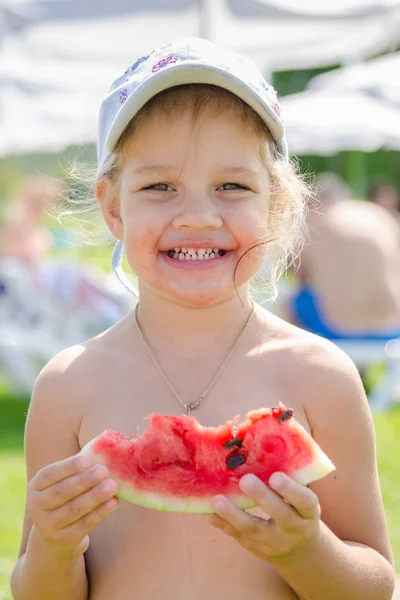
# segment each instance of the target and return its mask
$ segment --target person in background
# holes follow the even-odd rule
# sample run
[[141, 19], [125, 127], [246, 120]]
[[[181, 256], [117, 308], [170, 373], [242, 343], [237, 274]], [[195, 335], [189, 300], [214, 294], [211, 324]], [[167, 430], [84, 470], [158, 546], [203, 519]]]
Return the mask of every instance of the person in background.
[[308, 214], [308, 241], [301, 255], [297, 288], [285, 303], [283, 311], [287, 320], [311, 332], [329, 339], [388, 339], [400, 336], [400, 226], [398, 220], [383, 207], [370, 202], [351, 199], [349, 190], [336, 174], [324, 174], [316, 179], [319, 206]]
[[[48, 216], [52, 217], [51, 226], [55, 221], [56, 208], [63, 199], [64, 191], [61, 182], [44, 176], [32, 176], [24, 181], [16, 197], [10, 204], [9, 213], [0, 234], [0, 291], [3, 303], [7, 302], [8, 312], [4, 309], [0, 319], [0, 332], [5, 321], [12, 323], [15, 330], [26, 330], [26, 323], [39, 323], [54, 347], [61, 349], [73, 342], [78, 342], [102, 331], [113, 324], [126, 313], [125, 302], [108, 287], [104, 272], [95, 265], [86, 266], [84, 262], [53, 253], [61, 237], [66, 237], [63, 229], [55, 231], [48, 224]], [[44, 342], [40, 340], [37, 346], [43, 346]], [[26, 302], [27, 297], [31, 298], [31, 302]], [[63, 331], [64, 339], [59, 333]]]
[[400, 196], [398, 191], [395, 186], [387, 182], [381, 182], [379, 183], [374, 183], [370, 188], [368, 197], [371, 202], [385, 208], [394, 214], [396, 218], [400, 220], [399, 205], [400, 207]]
[[56, 181], [43, 176], [34, 176], [29, 178], [24, 182], [16, 199], [11, 202], [9, 214], [1, 231], [0, 242], [0, 259], [13, 258], [28, 266], [34, 265], [44, 257], [52, 247], [53, 241], [51, 233], [45, 225], [46, 216], [51, 212], [60, 200], [62, 189], [60, 183]]

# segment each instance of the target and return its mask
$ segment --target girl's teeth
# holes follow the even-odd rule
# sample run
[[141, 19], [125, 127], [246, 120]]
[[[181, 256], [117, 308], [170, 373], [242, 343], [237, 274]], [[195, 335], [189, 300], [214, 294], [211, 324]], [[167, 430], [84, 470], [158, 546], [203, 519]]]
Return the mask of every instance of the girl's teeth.
[[217, 248], [198, 249], [190, 248], [174, 248], [169, 251], [168, 254], [171, 258], [178, 260], [206, 260], [218, 258], [226, 253], [221, 251]]

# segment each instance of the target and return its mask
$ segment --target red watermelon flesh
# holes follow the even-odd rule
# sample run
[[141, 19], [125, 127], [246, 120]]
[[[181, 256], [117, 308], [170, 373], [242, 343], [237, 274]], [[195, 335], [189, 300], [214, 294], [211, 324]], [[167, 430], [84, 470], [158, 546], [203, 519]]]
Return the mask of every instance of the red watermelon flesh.
[[237, 423], [238, 417], [217, 427], [204, 427], [192, 416], [172, 416], [156, 414], [149, 415], [150, 422], [142, 435], [130, 438], [111, 430], [104, 431], [85, 446], [80, 453], [90, 456], [94, 463], [104, 464], [118, 484], [117, 496], [138, 505], [164, 511], [203, 513], [214, 512], [210, 500], [218, 493], [228, 497], [241, 509], [251, 508], [254, 504], [239, 488], [238, 483], [245, 473], [254, 473], [266, 484], [273, 472], [280, 471], [286, 473], [301, 484], [306, 485], [323, 477], [336, 468], [313, 439], [295, 419], [291, 410], [280, 404], [278, 408], [270, 409], [263, 408], [249, 412], [243, 423]]

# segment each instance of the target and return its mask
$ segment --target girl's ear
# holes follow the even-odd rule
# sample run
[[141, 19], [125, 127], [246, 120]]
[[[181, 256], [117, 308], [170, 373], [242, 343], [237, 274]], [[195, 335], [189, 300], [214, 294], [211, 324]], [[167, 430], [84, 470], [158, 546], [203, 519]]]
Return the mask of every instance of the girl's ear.
[[120, 213], [120, 206], [118, 197], [116, 193], [115, 185], [108, 177], [103, 177], [95, 183], [95, 194], [97, 202], [102, 212], [105, 221], [110, 231], [115, 238], [119, 240], [123, 240], [123, 225]]

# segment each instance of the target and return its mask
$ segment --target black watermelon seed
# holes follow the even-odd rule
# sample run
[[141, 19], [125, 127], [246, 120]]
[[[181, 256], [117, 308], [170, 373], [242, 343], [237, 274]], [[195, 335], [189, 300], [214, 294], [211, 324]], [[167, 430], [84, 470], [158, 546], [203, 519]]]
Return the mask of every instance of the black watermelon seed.
[[227, 458], [226, 463], [227, 467], [230, 469], [234, 469], [245, 463], [246, 459], [246, 457], [242, 454], [237, 454], [232, 454]]
[[279, 415], [278, 420], [281, 422], [285, 421], [289, 419], [293, 416], [294, 412], [293, 409], [287, 409], [287, 410], [283, 412]]
[[234, 438], [224, 443], [224, 447], [227, 448], [235, 447], [240, 448], [241, 448], [243, 443], [243, 439], [241, 438]]

